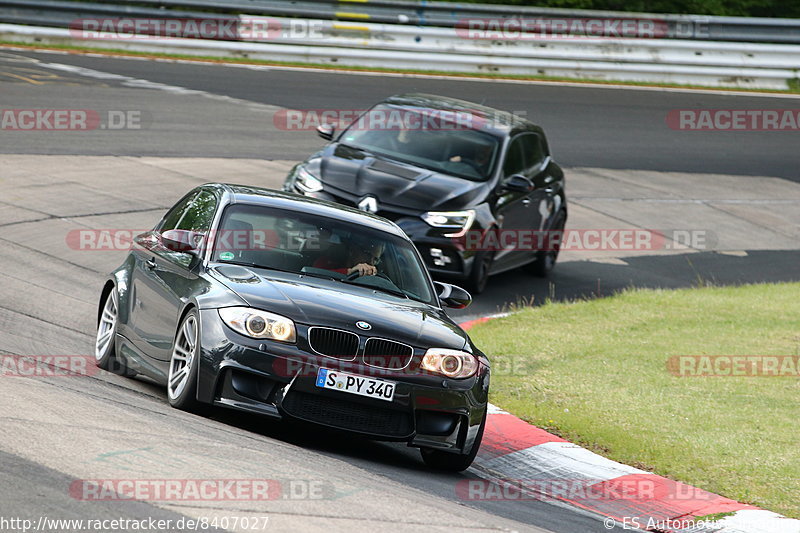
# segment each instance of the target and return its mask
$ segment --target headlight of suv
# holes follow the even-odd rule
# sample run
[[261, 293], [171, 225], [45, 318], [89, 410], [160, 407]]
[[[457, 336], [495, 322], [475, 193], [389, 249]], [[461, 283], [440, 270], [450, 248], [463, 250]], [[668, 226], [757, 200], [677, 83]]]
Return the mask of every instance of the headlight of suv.
[[295, 178], [295, 184], [302, 192], [307, 193], [318, 192], [323, 190], [322, 182], [308, 171], [305, 167], [301, 166], [297, 168]]
[[296, 336], [294, 321], [279, 315], [247, 307], [230, 307], [218, 309], [219, 315], [226, 324], [236, 332], [249, 337], [259, 339], [270, 339], [294, 344]]
[[439, 348], [432, 348], [427, 350], [421, 364], [422, 369], [456, 379], [463, 379], [473, 376], [477, 371], [479, 364], [477, 359], [471, 354], [458, 350]]
[[424, 213], [421, 217], [427, 224], [433, 227], [451, 231], [452, 232], [444, 235], [448, 237], [461, 237], [469, 230], [475, 218], [475, 210], [466, 210], [464, 211], [436, 212], [434, 211]]

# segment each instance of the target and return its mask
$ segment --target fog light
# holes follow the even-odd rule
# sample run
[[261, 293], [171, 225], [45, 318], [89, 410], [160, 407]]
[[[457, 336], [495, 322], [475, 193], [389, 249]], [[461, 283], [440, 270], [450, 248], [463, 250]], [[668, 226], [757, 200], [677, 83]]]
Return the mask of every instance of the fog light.
[[433, 260], [434, 265], [438, 267], [445, 267], [452, 262], [452, 259], [444, 253], [441, 249], [437, 248], [430, 248], [430, 254]]

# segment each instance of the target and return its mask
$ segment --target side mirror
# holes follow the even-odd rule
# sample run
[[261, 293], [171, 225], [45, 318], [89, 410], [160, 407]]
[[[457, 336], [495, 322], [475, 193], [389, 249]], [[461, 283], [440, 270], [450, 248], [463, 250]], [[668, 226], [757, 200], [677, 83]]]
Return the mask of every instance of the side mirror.
[[335, 130], [335, 126], [330, 124], [322, 124], [317, 127], [317, 132], [320, 137], [326, 140], [332, 140]]
[[533, 191], [535, 186], [529, 178], [519, 174], [514, 174], [500, 186], [502, 191], [526, 193]]
[[460, 287], [450, 284], [439, 282], [433, 282], [438, 292], [438, 296], [442, 303], [448, 307], [456, 309], [462, 309], [470, 305], [472, 301], [472, 297], [467, 291]]
[[168, 230], [161, 233], [160, 238], [161, 244], [170, 251], [177, 252], [187, 253], [198, 256], [200, 243], [206, 234], [185, 230]]
[[134, 243], [146, 249], [150, 249], [158, 244], [158, 236], [157, 232], [153, 231], [149, 231], [135, 236], [133, 239]]

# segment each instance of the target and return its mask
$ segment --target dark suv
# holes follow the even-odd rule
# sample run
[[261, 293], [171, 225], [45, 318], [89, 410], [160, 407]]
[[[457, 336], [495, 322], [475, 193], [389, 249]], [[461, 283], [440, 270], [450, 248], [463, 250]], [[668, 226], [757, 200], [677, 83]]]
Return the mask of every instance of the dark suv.
[[320, 136], [332, 142], [292, 169], [285, 182], [284, 190], [351, 206], [383, 216], [397, 223], [414, 241], [434, 277], [462, 280], [476, 294], [484, 290], [488, 276], [519, 267], [543, 277], [554, 267], [567, 214], [563, 171], [552, 159], [543, 129], [513, 114], [461, 100], [422, 94], [408, 94], [391, 97], [369, 109], [339, 134], [330, 124], [318, 127]]

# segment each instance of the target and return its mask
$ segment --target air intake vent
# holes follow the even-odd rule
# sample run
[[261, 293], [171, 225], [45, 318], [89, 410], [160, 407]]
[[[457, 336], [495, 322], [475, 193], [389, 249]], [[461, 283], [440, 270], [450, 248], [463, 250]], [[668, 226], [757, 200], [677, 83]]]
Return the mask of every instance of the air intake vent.
[[313, 327], [309, 329], [309, 342], [311, 349], [322, 355], [347, 360], [353, 360], [357, 354], [359, 343], [359, 338], [356, 334], [336, 329], [317, 327]]
[[364, 361], [366, 365], [389, 369], [401, 369], [406, 367], [410, 361], [413, 355], [413, 347], [393, 341], [376, 338], [371, 338], [366, 341], [364, 356]]
[[352, 402], [345, 399], [296, 391], [292, 391], [283, 399], [282, 408], [290, 415], [304, 420], [318, 423], [338, 428], [387, 437], [406, 437], [412, 433], [412, 423], [408, 414], [404, 412], [388, 409], [384, 407]]
[[420, 175], [420, 171], [391, 163], [377, 158], [370, 166], [370, 168], [392, 175], [410, 180], [414, 180]]

